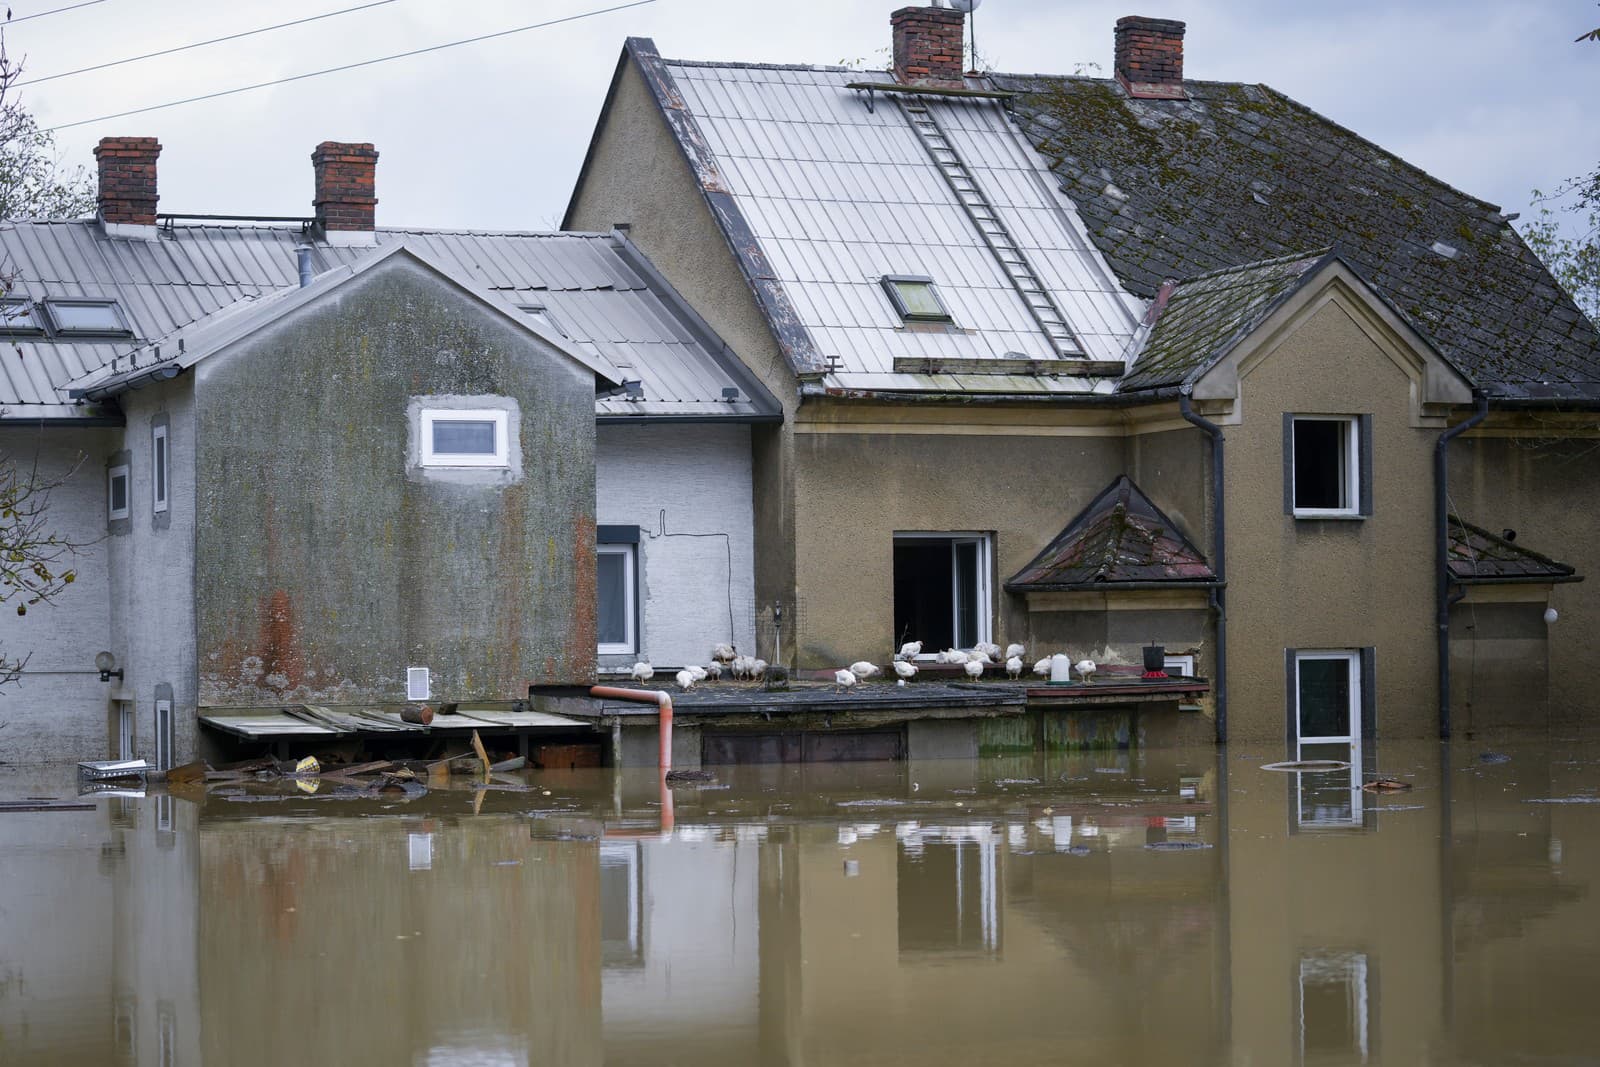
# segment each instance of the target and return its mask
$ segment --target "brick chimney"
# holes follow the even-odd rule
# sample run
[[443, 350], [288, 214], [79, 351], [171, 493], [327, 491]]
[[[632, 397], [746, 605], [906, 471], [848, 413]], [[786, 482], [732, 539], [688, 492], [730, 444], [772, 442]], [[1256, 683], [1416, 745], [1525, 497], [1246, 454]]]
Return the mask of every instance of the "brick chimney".
[[98, 166], [98, 213], [107, 236], [155, 240], [157, 223], [157, 161], [162, 147], [154, 137], [105, 137], [100, 140], [94, 151]]
[[375, 243], [375, 171], [378, 153], [371, 143], [343, 143], [327, 141], [318, 145], [312, 155], [315, 177], [314, 205], [317, 225], [329, 245], [371, 245]]
[[1185, 23], [1181, 21], [1127, 15], [1116, 22], [1114, 66], [1116, 78], [1132, 97], [1150, 99], [1188, 99], [1183, 86], [1183, 42]]
[[953, 86], [963, 86], [963, 14], [948, 7], [906, 7], [894, 11], [891, 16], [893, 44], [893, 73], [899, 83]]

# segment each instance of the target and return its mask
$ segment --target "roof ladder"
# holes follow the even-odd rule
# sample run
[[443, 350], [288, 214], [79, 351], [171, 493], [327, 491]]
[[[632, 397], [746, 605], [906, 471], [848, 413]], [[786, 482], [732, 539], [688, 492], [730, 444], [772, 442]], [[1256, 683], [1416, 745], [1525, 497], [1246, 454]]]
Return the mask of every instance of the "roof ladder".
[[943, 176], [1041, 329], [1051, 341], [1058, 357], [1082, 357], [1083, 353], [1065, 316], [1040, 279], [931, 111], [923, 99], [895, 97], [895, 101], [935, 165]]

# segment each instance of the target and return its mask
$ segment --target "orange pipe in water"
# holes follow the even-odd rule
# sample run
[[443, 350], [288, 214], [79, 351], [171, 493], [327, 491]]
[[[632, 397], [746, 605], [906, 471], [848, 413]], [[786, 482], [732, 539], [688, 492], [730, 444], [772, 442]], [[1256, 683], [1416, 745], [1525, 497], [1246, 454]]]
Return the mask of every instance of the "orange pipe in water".
[[658, 766], [663, 775], [672, 769], [672, 734], [673, 712], [671, 694], [663, 690], [639, 690], [597, 685], [590, 688], [590, 696], [645, 703], [653, 703], [659, 706], [659, 741]]

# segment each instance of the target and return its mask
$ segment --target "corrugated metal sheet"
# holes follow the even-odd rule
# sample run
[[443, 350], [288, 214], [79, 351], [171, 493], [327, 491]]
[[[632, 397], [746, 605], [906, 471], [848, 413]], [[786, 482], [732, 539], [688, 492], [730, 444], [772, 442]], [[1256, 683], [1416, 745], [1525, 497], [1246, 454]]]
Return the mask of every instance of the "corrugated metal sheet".
[[[667, 67], [715, 158], [716, 168], [830, 368], [843, 376], [895, 377], [898, 387], [928, 390], [930, 382], [894, 373], [895, 358], [994, 359], [1017, 353], [1031, 359], [1055, 359], [1054, 348], [899, 109], [880, 95], [872, 112], [862, 94], [844, 87], [851, 81], [887, 80], [887, 75], [834, 70], [729, 66], [666, 60]], [[994, 100], [923, 97], [1034, 269], [1063, 309], [1087, 357], [1098, 361], [1123, 359], [1137, 324], [1138, 302], [1122, 291], [1045, 164]], [[897, 273], [932, 277], [957, 327], [944, 333], [908, 330], [880, 285], [881, 277]], [[1061, 378], [1023, 391], [1068, 391], [1087, 380]]]
[[[298, 287], [295, 247], [305, 241], [297, 227], [181, 225], [154, 242], [107, 238], [92, 220], [61, 222], [20, 222], [0, 226], [0, 258], [17, 274], [10, 295], [33, 298], [94, 297], [117, 300], [133, 329], [134, 339], [56, 341], [41, 336], [12, 336], [0, 348], [0, 401], [8, 420], [82, 416], [66, 394], [66, 385], [138, 350], [140, 363], [153, 358], [152, 345], [243, 301]], [[379, 230], [379, 248], [402, 239], [448, 269], [488, 289], [512, 307], [542, 305], [568, 339], [642, 380], [640, 398], [597, 401], [597, 415], [762, 418], [779, 410], [749, 372], [697, 325], [678, 297], [636, 270], [613, 235]], [[318, 245], [313, 249], [313, 270], [319, 274], [374, 253], [371, 249]], [[727, 387], [740, 389], [737, 401], [722, 399]]]

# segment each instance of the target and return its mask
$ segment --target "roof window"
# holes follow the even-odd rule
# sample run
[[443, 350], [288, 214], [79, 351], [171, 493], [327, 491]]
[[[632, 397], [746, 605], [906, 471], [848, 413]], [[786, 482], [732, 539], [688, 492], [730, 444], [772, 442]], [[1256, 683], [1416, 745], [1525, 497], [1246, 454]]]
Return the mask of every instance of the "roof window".
[[882, 283], [899, 314], [906, 322], [952, 322], [952, 316], [942, 303], [931, 278], [923, 276], [899, 275], [890, 275], [882, 277]]
[[54, 333], [63, 336], [130, 336], [131, 331], [115, 301], [91, 299], [51, 299], [43, 302]]
[[563, 337], [568, 336], [566, 332], [550, 313], [544, 305], [529, 304], [531, 305], [519, 305], [519, 309], [539, 324], [553, 331]]
[[44, 325], [39, 316], [36, 305], [30, 300], [23, 298], [0, 299], [0, 332], [8, 336], [35, 335], [44, 333]]

